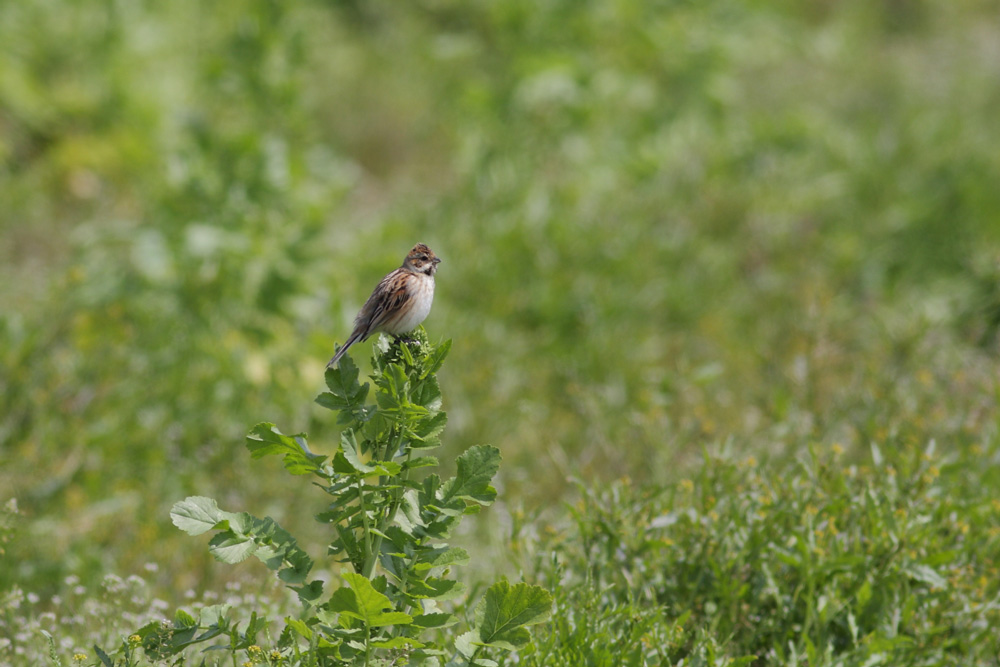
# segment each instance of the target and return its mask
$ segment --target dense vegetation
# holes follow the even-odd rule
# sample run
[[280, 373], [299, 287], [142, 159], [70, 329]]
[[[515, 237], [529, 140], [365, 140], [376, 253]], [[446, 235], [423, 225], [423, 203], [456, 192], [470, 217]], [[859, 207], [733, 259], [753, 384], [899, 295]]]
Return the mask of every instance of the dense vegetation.
[[[704, 1], [304, 2], [0, 2], [0, 502], [0, 662], [35, 664], [50, 654], [64, 661], [117, 643], [147, 621], [229, 598], [236, 612], [279, 618], [296, 609], [258, 565], [223, 568], [169, 522], [173, 503], [196, 494], [279, 521], [314, 555], [325, 547], [314, 527], [312, 489], [245, 455], [244, 435], [260, 421], [308, 432], [315, 452], [333, 454], [341, 429], [313, 399], [323, 386], [323, 366], [374, 283], [419, 240], [443, 257], [428, 335], [455, 341], [439, 378], [449, 419], [442, 460], [484, 442], [503, 452], [498, 501], [454, 538], [472, 555], [463, 575], [484, 585], [504, 574], [553, 590], [554, 617], [519, 656], [527, 664], [716, 664], [746, 656], [749, 664], [996, 664], [1000, 533], [998, 334], [1000, 327], [1000, 4], [992, 0]], [[474, 584], [454, 612], [471, 617], [483, 588]]]

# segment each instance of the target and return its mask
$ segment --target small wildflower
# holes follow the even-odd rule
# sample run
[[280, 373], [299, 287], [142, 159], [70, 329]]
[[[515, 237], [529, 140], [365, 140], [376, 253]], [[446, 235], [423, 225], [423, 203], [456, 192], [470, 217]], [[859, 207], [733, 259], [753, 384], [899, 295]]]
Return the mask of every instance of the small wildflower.
[[679, 483], [680, 488], [686, 492], [691, 493], [694, 489], [694, 483], [689, 479], [682, 479]]
[[272, 662], [276, 662], [281, 660], [281, 654], [278, 650], [274, 649], [270, 652], [269, 657]]
[[757, 466], [758, 463], [755, 457], [749, 456], [745, 459], [744, 464], [748, 467], [753, 468]]
[[816, 516], [819, 511], [817, 507], [809, 503], [805, 508], [806, 513], [811, 516]]
[[831, 447], [831, 451], [832, 451], [835, 457], [839, 457], [843, 454], [845, 450], [843, 446], [838, 443], [833, 443]]
[[87, 659], [87, 655], [79, 652], [74, 654], [72, 658], [74, 662], [81, 663]]

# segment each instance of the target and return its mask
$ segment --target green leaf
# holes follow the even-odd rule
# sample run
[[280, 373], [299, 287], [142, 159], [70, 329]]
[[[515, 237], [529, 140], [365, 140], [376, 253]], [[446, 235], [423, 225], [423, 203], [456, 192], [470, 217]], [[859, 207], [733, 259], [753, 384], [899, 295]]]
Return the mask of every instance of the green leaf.
[[423, 467], [433, 467], [439, 465], [439, 461], [436, 457], [430, 456], [425, 457], [415, 457], [407, 461], [403, 462], [402, 466], [404, 470], [411, 470]]
[[496, 490], [489, 484], [499, 468], [501, 457], [499, 449], [492, 446], [476, 445], [457, 458], [457, 475], [443, 484], [440, 491], [441, 497], [446, 503], [453, 499], [469, 500], [486, 505], [492, 503], [496, 496]]
[[465, 564], [469, 562], [470, 558], [468, 552], [461, 548], [453, 547], [455, 548], [444, 548], [436, 549], [431, 552], [420, 555], [418, 567], [428, 568], [443, 567], [454, 564]]
[[388, 649], [417, 648], [423, 648], [424, 644], [411, 638], [405, 637], [396, 637], [386, 640], [372, 641], [371, 646], [375, 648]]
[[401, 472], [402, 468], [401, 464], [391, 461], [374, 461], [370, 464], [362, 463], [360, 450], [354, 432], [349, 429], [343, 432], [341, 436], [341, 450], [344, 459], [355, 472], [362, 473], [364, 477], [379, 476], [396, 476]]
[[459, 636], [455, 642], [455, 647], [459, 654], [467, 660], [470, 660], [482, 644], [479, 634], [476, 630], [471, 630]]
[[221, 510], [214, 499], [200, 496], [191, 496], [182, 501], [176, 502], [171, 511], [171, 519], [175, 526], [192, 536], [196, 536], [213, 529], [223, 521], [227, 521], [233, 515]]
[[414, 441], [410, 444], [412, 448], [419, 449], [437, 447], [440, 443], [440, 434], [444, 429], [447, 423], [447, 414], [444, 412], [438, 412], [431, 417], [422, 419], [417, 426], [409, 432]]
[[182, 609], [178, 609], [175, 611], [174, 622], [174, 626], [179, 628], [196, 626], [198, 623], [196, 619], [188, 613]]
[[338, 422], [344, 423], [354, 417], [365, 413], [365, 403], [370, 387], [368, 383], [361, 385], [358, 381], [359, 371], [351, 356], [345, 355], [336, 367], [330, 368], [325, 371], [325, 381], [330, 391], [322, 393], [317, 397], [316, 402], [323, 407], [343, 413], [338, 417]]
[[368, 627], [378, 627], [390, 625], [405, 625], [412, 623], [412, 617], [406, 613], [395, 611], [385, 611], [392, 608], [392, 604], [386, 596], [376, 590], [368, 579], [358, 573], [345, 573], [343, 577], [351, 588], [339, 588], [331, 598], [328, 604], [329, 609], [360, 620]]
[[283, 465], [291, 474], [300, 475], [313, 473], [320, 469], [322, 463], [327, 457], [311, 453], [308, 449], [304, 434], [289, 436], [280, 433], [273, 423], [260, 423], [255, 426], [247, 436], [246, 445], [250, 452], [253, 459], [259, 459], [268, 455], [276, 455], [283, 456]]
[[421, 379], [439, 370], [452, 345], [452, 341], [448, 339], [436, 346], [431, 354], [429, 355], [424, 363], [424, 368]]
[[292, 628], [298, 635], [307, 640], [311, 639], [314, 633], [307, 623], [301, 620], [290, 617], [285, 618], [286, 625]]
[[422, 628], [439, 628], [448, 627], [457, 623], [458, 619], [453, 614], [445, 613], [430, 613], [413, 617], [412, 625]]
[[243, 561], [256, 551], [256, 546], [252, 537], [236, 534], [231, 531], [227, 531], [215, 535], [210, 542], [210, 551], [215, 558], [223, 563], [235, 564]]
[[457, 580], [431, 577], [421, 580], [415, 580], [410, 582], [410, 587], [409, 594], [414, 598], [423, 599], [446, 600], [454, 599], [466, 590], [466, 586]]
[[96, 653], [102, 664], [106, 667], [114, 667], [114, 663], [108, 654], [95, 644], [93, 647]]
[[486, 645], [500, 648], [513, 649], [526, 644], [530, 638], [525, 627], [543, 622], [550, 616], [552, 604], [552, 598], [549, 592], [538, 586], [521, 583], [511, 586], [507, 581], [500, 581], [489, 588], [476, 610], [476, 630], [481, 641]]

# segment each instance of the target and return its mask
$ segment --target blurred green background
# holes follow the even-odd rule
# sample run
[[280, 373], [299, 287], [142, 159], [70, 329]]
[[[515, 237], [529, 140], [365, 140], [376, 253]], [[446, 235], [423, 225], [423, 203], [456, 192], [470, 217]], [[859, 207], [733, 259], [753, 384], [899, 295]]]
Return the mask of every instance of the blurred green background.
[[500, 498], [530, 514], [573, 497], [572, 476], [592, 486], [624, 476], [641, 482], [674, 482], [705, 449], [721, 445], [767, 458], [793, 456], [812, 443], [839, 443], [856, 456], [875, 439], [884, 446], [970, 447], [997, 434], [997, 328], [1000, 321], [1000, 2], [983, 0], [760, 0], [754, 1], [520, 0], [128, 2], [105, 0], [7, 2], [0, 3], [0, 498], [17, 497], [22, 513], [0, 580], [43, 592], [65, 574], [131, 573], [155, 561], [163, 589], [208, 585], [227, 574], [169, 523], [169, 506], [188, 494], [215, 496], [225, 508], [272, 515], [309, 545], [315, 496], [276, 469], [245, 456], [242, 437], [257, 421], [275, 421], [284, 432], [307, 431], [320, 452], [336, 441], [335, 423], [312, 400], [321, 388], [323, 366], [375, 283], [419, 240], [443, 256], [434, 310], [425, 324], [433, 339], [455, 339], [441, 378], [451, 425], [444, 440], [451, 455], [477, 443], [495, 443], [504, 453]]

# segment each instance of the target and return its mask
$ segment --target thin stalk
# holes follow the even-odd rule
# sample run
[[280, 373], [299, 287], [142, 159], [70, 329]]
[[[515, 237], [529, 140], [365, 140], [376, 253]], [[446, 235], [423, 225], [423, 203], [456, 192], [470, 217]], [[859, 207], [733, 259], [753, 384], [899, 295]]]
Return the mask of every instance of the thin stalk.
[[[386, 526], [394, 517], [400, 503], [395, 499], [395, 492], [393, 500], [390, 504], [388, 512], [381, 516], [377, 526], [378, 533], [370, 544], [371, 553], [366, 554], [365, 571], [361, 573], [367, 578], [371, 579], [383, 539], [382, 534]], [[403, 429], [397, 425], [393, 430], [395, 437], [389, 437], [381, 461], [390, 460], [391, 454], [398, 450], [402, 443], [403, 437]], [[372, 537], [367, 522], [365, 524], [366, 540]], [[379, 479], [380, 485], [385, 484], [386, 477], [380, 475]], [[407, 450], [407, 461], [409, 460], [410, 450]]]
[[370, 579], [374, 566], [375, 559], [372, 550], [372, 535], [368, 519], [368, 511], [365, 502], [364, 485], [364, 480], [359, 477], [358, 481], [359, 501], [361, 508], [361, 514], [364, 532], [364, 539], [363, 543], [365, 549], [363, 566], [362, 571], [363, 576]]

